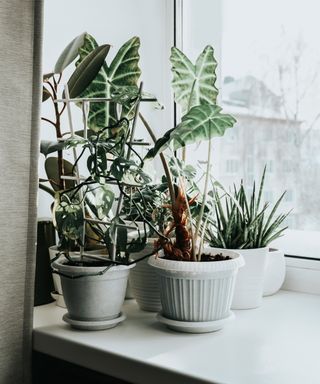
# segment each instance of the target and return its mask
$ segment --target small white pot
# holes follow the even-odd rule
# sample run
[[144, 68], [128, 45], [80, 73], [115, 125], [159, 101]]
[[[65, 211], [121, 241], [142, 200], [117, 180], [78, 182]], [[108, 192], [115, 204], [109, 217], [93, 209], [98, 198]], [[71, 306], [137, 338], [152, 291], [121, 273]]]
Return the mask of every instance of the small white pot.
[[284, 254], [281, 250], [270, 248], [267, 254], [267, 259], [265, 275], [263, 290], [263, 296], [267, 296], [272, 295], [279, 291], [284, 282], [285, 278], [286, 270], [285, 258]]
[[231, 307], [233, 309], [251, 309], [259, 307], [262, 303], [263, 287], [264, 277], [265, 273], [268, 248], [266, 246], [265, 248], [247, 249], [235, 250], [242, 255], [245, 261], [245, 267], [240, 270], [236, 281], [234, 297]]
[[124, 301], [129, 271], [135, 265], [119, 265], [110, 267], [105, 273], [98, 275], [91, 275], [103, 272], [106, 268], [105, 266], [93, 267], [94, 266], [86, 267], [65, 265], [63, 260], [59, 259], [52, 264], [53, 268], [64, 275], [60, 275], [63, 294], [68, 311], [68, 316], [73, 320], [85, 322], [99, 322], [114, 319], [120, 316], [121, 308]]
[[[227, 255], [233, 258], [230, 260], [211, 262], [190, 262], [166, 260], [160, 257], [153, 256], [149, 258], [149, 263], [156, 271], [159, 277], [162, 308], [162, 315], [169, 319], [176, 320], [182, 322], [209, 322], [227, 318], [230, 314], [230, 308], [233, 296], [236, 276], [239, 268], [245, 264], [243, 258], [238, 252], [221, 250], [221, 253], [225, 256]], [[211, 248], [205, 248], [204, 252], [217, 253]]]
[[[130, 271], [129, 280], [131, 291], [139, 306], [141, 310], [155, 312], [161, 311], [160, 289], [157, 275], [155, 271], [148, 263], [148, 258], [147, 258], [136, 263], [136, 267]], [[132, 260], [136, 260], [146, 255], [151, 254], [154, 248], [153, 241], [154, 240], [150, 240], [143, 251], [130, 255]]]

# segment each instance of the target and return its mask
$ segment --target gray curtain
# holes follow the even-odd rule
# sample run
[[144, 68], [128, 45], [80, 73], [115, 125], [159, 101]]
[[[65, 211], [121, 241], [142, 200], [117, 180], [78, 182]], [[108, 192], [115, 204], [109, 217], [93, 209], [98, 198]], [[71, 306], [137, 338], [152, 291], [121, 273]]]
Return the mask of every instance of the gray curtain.
[[31, 338], [32, 330], [33, 294], [35, 259], [36, 227], [37, 168], [39, 141], [39, 116], [41, 81], [41, 46], [42, 0], [0, 0], [0, 7], [0, 134], [0, 252], [0, 384], [25, 384], [30, 382], [30, 373], [32, 342]]

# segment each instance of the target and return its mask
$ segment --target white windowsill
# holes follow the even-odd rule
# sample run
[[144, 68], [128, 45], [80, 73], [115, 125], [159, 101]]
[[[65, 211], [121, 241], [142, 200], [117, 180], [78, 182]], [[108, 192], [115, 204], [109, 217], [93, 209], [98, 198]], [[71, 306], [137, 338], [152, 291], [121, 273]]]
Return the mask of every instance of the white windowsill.
[[133, 300], [125, 301], [124, 310], [128, 317], [126, 321], [114, 329], [95, 332], [87, 332], [72, 330], [61, 320], [64, 310], [52, 304], [35, 308], [34, 329], [34, 350], [134, 383], [149, 384], [163, 384], [164, 380], [177, 384], [223, 383], [228, 384], [284, 384], [319, 383], [318, 355], [320, 335], [319, 319], [320, 315], [320, 296], [286, 291], [281, 291], [275, 295], [264, 299], [262, 307], [254, 310], [235, 311], [236, 319], [223, 330], [212, 334], [193, 335], [176, 333], [167, 329], [156, 321], [154, 314], [140, 311]]

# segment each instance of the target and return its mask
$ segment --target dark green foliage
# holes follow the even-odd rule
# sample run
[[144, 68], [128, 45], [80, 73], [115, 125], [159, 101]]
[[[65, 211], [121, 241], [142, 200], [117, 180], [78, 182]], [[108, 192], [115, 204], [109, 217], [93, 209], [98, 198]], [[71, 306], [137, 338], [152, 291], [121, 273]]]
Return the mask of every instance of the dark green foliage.
[[239, 188], [234, 187], [234, 192], [220, 197], [216, 189], [213, 193], [215, 201], [215, 221], [207, 230], [207, 240], [212, 247], [232, 249], [248, 249], [265, 247], [271, 242], [283, 234], [286, 228], [281, 226], [289, 213], [276, 215], [276, 212], [285, 194], [283, 193], [272, 208], [266, 203], [262, 204], [262, 194], [264, 185], [266, 169], [265, 167], [257, 195], [254, 183], [252, 195], [248, 198], [242, 182]]

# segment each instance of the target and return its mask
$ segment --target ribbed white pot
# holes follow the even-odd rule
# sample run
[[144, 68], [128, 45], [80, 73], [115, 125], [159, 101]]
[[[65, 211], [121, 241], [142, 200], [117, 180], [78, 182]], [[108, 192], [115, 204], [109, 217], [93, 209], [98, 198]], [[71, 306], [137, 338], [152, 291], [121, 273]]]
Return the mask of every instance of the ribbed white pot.
[[[136, 263], [136, 267], [130, 271], [129, 282], [133, 296], [136, 300], [140, 308], [145, 311], [157, 312], [161, 310], [160, 289], [157, 275], [155, 271], [148, 263], [148, 258], [147, 258]], [[135, 254], [131, 254], [131, 259], [136, 260], [148, 254], [152, 253], [154, 248], [153, 241], [150, 241], [146, 246], [144, 250], [140, 252]]]
[[267, 259], [265, 275], [263, 289], [263, 296], [267, 296], [272, 295], [279, 291], [285, 280], [286, 268], [284, 252], [280, 250], [276, 249], [270, 248], [267, 254]]
[[[248, 249], [232, 250], [241, 253], [245, 261], [245, 266], [239, 271], [236, 282], [234, 296], [231, 307], [233, 309], [250, 309], [259, 307], [262, 303], [263, 287], [268, 248], [264, 248]], [[223, 250], [219, 248], [213, 248], [218, 252]]]
[[[167, 318], [180, 321], [199, 322], [213, 321], [223, 319], [230, 315], [230, 308], [233, 296], [236, 277], [239, 268], [245, 264], [243, 258], [239, 253], [224, 250], [220, 252], [233, 258], [231, 260], [212, 262], [190, 262], [166, 260], [160, 257], [153, 256], [149, 258], [149, 263], [155, 270], [159, 277], [162, 308], [162, 314]], [[203, 252], [210, 253], [216, 253], [210, 248], [205, 248]]]
[[108, 269], [104, 274], [91, 276], [94, 274], [100, 273], [107, 268], [103, 266], [95, 267], [83, 267], [66, 265], [59, 259], [53, 263], [52, 267], [59, 272], [70, 277], [60, 276], [63, 294], [70, 318], [74, 320], [87, 321], [97, 321], [113, 319], [119, 316], [124, 301], [129, 271], [134, 265], [127, 266], [123, 265], [113, 266]]

